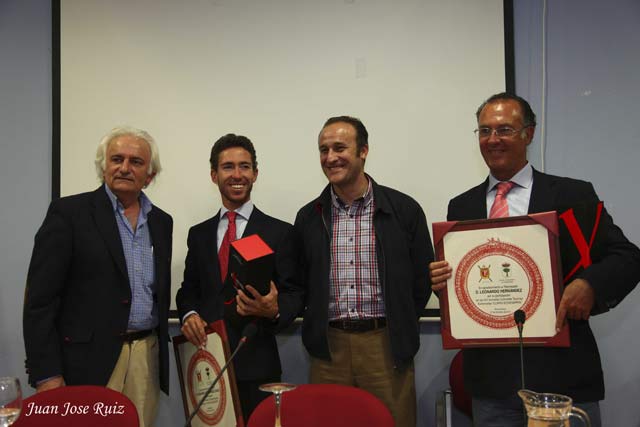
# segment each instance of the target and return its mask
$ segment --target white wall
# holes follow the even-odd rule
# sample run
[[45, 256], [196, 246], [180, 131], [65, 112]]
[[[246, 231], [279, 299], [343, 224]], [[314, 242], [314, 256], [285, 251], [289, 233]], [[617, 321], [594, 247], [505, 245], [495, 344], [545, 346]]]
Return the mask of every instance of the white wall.
[[22, 304], [28, 264], [31, 254], [34, 235], [42, 220], [50, 199], [51, 165], [51, 16], [49, 2], [44, 0], [1, 0], [0, 5], [0, 342], [0, 376], [19, 376], [23, 385], [28, 389], [24, 367], [24, 347], [22, 337]]
[[[505, 88], [503, 0], [371, 0], [363, 1], [233, 0], [176, 2], [172, 0], [104, 1], [100, 0], [61, 0], [61, 195], [93, 190], [98, 184], [91, 160], [98, 140], [112, 127], [123, 122], [148, 130], [158, 142], [164, 170], [147, 192], [151, 199], [174, 217], [172, 280], [173, 296], [182, 281], [188, 228], [213, 215], [220, 207], [219, 191], [209, 180], [208, 155], [214, 141], [228, 132], [246, 135], [255, 143], [260, 173], [251, 199], [266, 213], [292, 223], [299, 208], [317, 196], [326, 183], [318, 162], [317, 135], [323, 122], [330, 116], [349, 114], [361, 118], [369, 130], [368, 172], [379, 182], [407, 193], [421, 204], [429, 221], [443, 219], [450, 190], [463, 190], [465, 180], [478, 181], [484, 176], [484, 162], [467, 147], [474, 143], [474, 104], [488, 91], [499, 91]], [[435, 156], [456, 157], [455, 170]], [[475, 16], [463, 25], [454, 25], [466, 16]]]

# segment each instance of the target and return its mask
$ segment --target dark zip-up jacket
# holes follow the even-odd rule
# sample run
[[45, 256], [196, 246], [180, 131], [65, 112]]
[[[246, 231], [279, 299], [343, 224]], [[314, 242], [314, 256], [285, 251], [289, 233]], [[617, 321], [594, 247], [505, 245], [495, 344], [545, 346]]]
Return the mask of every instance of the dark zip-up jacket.
[[[419, 347], [419, 336], [418, 319], [431, 293], [428, 266], [433, 260], [433, 249], [424, 212], [417, 202], [410, 197], [396, 190], [379, 185], [372, 180], [372, 188], [375, 205], [374, 224], [376, 239], [376, 252], [393, 358], [396, 367], [401, 368], [411, 363]], [[279, 324], [288, 325], [298, 314], [303, 313], [302, 339], [307, 351], [314, 357], [330, 360], [330, 355], [327, 338], [328, 319], [330, 263], [330, 242], [332, 231], [330, 186], [328, 185], [317, 199], [312, 201], [299, 210], [294, 225], [294, 231], [299, 258], [298, 289], [280, 295], [279, 301], [281, 317]]]

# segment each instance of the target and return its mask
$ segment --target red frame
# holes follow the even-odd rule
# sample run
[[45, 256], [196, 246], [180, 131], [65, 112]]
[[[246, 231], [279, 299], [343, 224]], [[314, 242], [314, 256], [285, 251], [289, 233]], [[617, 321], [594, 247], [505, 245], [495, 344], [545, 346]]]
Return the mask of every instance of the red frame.
[[[458, 232], [470, 230], [479, 230], [538, 224], [546, 227], [551, 264], [551, 273], [556, 313], [558, 309], [562, 292], [562, 284], [561, 267], [559, 251], [559, 235], [558, 218], [556, 212], [552, 211], [524, 216], [468, 221], [450, 221], [433, 223], [433, 232], [436, 260], [445, 260], [444, 236], [450, 232]], [[517, 336], [512, 338], [493, 338], [459, 339], [452, 336], [449, 309], [448, 292], [446, 288], [439, 293], [441, 317], [441, 331], [444, 349], [452, 349], [497, 346], [512, 346], [520, 344]], [[523, 337], [523, 344], [529, 346], [570, 347], [569, 327], [566, 323], [562, 330], [551, 337]]]
[[[184, 411], [186, 420], [190, 415], [187, 399], [188, 399], [185, 383], [182, 371], [182, 363], [180, 356], [179, 347], [182, 345], [193, 345], [182, 335], [172, 337], [172, 339], [179, 379]], [[245, 422], [243, 417], [236, 382], [234, 367], [231, 363], [227, 369], [233, 402], [233, 405], [236, 418], [236, 427], [245, 427]], [[219, 335], [223, 345], [223, 350], [225, 359], [223, 365], [229, 360], [231, 352], [224, 322], [223, 320], [218, 320], [208, 325], [205, 329], [207, 335], [215, 334]]]

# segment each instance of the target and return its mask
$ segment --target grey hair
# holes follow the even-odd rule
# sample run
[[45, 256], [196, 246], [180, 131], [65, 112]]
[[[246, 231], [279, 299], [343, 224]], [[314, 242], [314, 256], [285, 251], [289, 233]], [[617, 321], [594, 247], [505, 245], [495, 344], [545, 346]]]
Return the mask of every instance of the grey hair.
[[147, 173], [156, 175], [161, 172], [162, 168], [160, 162], [159, 151], [156, 143], [154, 139], [150, 134], [143, 130], [129, 126], [121, 126], [113, 129], [102, 138], [97, 148], [95, 162], [96, 171], [100, 181], [104, 183], [104, 171], [106, 167], [106, 152], [109, 145], [112, 141], [122, 136], [132, 136], [146, 141], [151, 151], [151, 159]]

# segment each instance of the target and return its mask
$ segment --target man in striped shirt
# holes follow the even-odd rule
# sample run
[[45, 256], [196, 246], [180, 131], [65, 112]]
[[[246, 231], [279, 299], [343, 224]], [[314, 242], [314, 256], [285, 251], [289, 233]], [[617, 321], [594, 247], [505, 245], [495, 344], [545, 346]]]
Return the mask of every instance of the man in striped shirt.
[[330, 182], [320, 196], [303, 207], [298, 213], [294, 226], [300, 257], [300, 293], [284, 293], [279, 296], [280, 322], [286, 324], [304, 307], [303, 340], [311, 358], [311, 382], [347, 384], [367, 390], [382, 400], [390, 410], [398, 426], [415, 426], [416, 404], [413, 358], [419, 347], [418, 318], [430, 295], [427, 265], [433, 260], [433, 252], [425, 216], [417, 202], [408, 196], [390, 188], [379, 185], [363, 171], [369, 148], [367, 130], [361, 121], [353, 117], [341, 116], [329, 119], [322, 128], [318, 141], [321, 167]]

